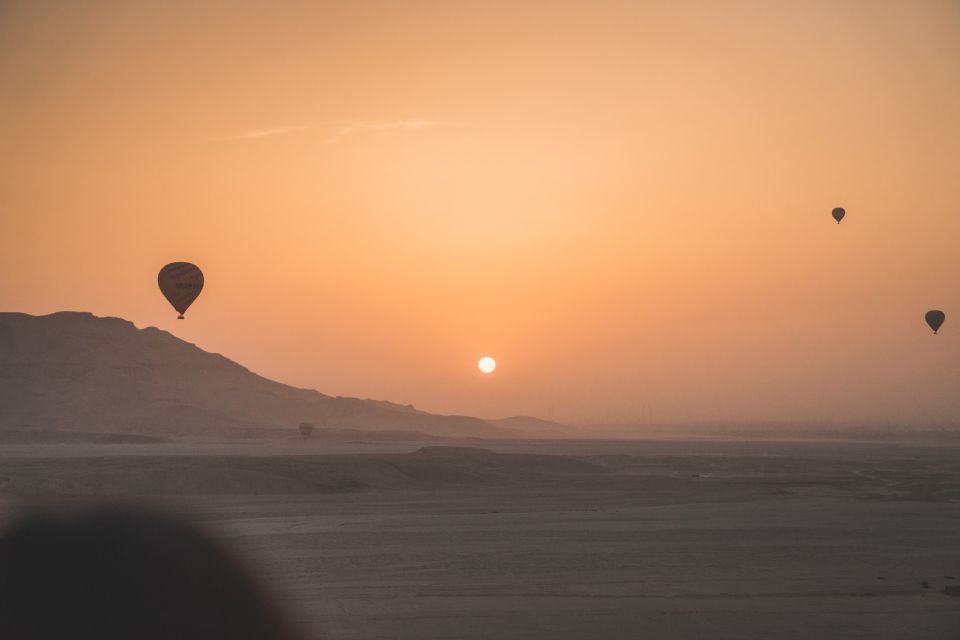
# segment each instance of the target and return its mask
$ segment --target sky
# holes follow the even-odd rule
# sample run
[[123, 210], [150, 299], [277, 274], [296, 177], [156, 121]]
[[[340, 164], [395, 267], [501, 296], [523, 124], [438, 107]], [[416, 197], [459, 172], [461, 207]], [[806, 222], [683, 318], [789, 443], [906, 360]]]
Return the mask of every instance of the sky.
[[[960, 406], [960, 1], [755, 1], [481, 0], [308, 2], [268, 1], [61, 2], [2, 0], [0, 9], [0, 310], [38, 314], [77, 309], [161, 328], [275, 380], [338, 395], [387, 399], [431, 411], [495, 417], [526, 413], [560, 421], [649, 423], [826, 421], [911, 424], [958, 422]], [[155, 274], [172, 261], [191, 261], [205, 271], [205, 290], [181, 322], [158, 291]], [[945, 310], [948, 319], [937, 337], [922, 322], [931, 307]], [[484, 354], [497, 358], [498, 370], [485, 377], [475, 365]], [[837, 205], [848, 211], [840, 226], [829, 215]]]

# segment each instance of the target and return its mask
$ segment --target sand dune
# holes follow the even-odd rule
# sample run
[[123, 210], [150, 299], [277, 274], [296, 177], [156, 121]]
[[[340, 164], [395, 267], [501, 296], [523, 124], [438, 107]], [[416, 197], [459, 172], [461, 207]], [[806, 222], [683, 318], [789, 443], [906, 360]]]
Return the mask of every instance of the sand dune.
[[269, 456], [107, 456], [94, 458], [6, 459], [0, 468], [0, 494], [19, 496], [205, 495], [292, 494], [345, 492], [374, 489], [384, 490], [528, 484], [556, 480], [557, 476], [605, 474], [603, 467], [570, 457], [527, 454], [503, 454], [477, 448], [449, 447], [428, 447], [408, 454]]

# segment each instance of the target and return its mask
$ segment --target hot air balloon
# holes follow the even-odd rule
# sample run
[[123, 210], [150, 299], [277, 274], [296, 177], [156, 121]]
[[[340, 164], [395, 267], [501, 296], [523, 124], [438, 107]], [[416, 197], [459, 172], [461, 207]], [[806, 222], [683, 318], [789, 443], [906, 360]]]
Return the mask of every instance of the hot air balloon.
[[164, 296], [179, 314], [178, 319], [183, 319], [185, 312], [199, 295], [202, 290], [204, 283], [203, 273], [196, 265], [185, 262], [174, 262], [163, 267], [158, 274], [158, 285]]
[[945, 320], [945, 312], [938, 310], [930, 310], [925, 315], [925, 319], [927, 323], [933, 331], [935, 335]]
[[840, 207], [832, 209], [832, 216], [836, 221], [839, 224], [845, 215], [845, 209]]

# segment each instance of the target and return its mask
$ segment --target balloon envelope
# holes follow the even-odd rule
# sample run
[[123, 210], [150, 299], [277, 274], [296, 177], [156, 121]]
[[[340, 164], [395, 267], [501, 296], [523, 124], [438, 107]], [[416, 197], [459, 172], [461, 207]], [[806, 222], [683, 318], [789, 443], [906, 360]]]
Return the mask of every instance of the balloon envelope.
[[945, 320], [945, 313], [939, 310], [930, 310], [925, 315], [925, 319], [927, 323], [933, 331], [935, 335]]
[[842, 219], [844, 218], [845, 214], [845, 209], [840, 207], [832, 209], [832, 216], [836, 221], [839, 224]]
[[181, 320], [184, 313], [198, 296], [203, 288], [204, 280], [202, 271], [195, 265], [185, 262], [174, 262], [163, 267], [158, 274], [158, 285], [164, 296], [179, 314]]

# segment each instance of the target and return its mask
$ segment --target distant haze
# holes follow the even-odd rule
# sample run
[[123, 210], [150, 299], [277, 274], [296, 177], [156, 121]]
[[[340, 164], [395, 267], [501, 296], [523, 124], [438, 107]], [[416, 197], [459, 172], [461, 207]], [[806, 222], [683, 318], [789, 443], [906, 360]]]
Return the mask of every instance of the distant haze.
[[[960, 416], [960, 7], [956, 1], [662, 2], [248, 2], [37, 2], [0, 3], [0, 310], [39, 314], [75, 309], [158, 327], [212, 352], [224, 353], [268, 378], [329, 394], [390, 400], [428, 411], [493, 417], [528, 414], [561, 421], [956, 421]], [[156, 288], [156, 273], [165, 263], [184, 260], [202, 266], [207, 287], [181, 322]], [[922, 317], [932, 307], [948, 314], [940, 335], [932, 336]], [[484, 354], [497, 358], [496, 372], [486, 377], [476, 368]], [[834, 206], [847, 209], [842, 225], [830, 218]]]

